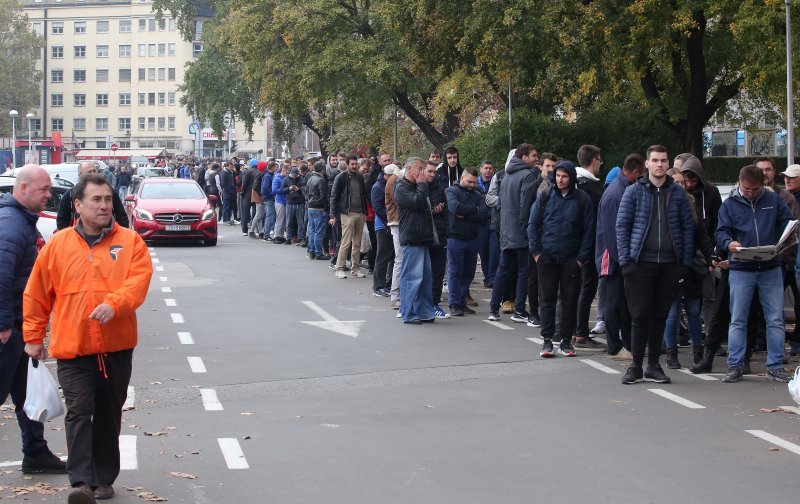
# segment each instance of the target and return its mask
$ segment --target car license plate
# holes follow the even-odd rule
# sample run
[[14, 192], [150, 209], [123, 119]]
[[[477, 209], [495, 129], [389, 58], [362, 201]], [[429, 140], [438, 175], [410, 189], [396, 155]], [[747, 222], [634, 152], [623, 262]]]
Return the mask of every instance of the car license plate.
[[188, 231], [191, 229], [191, 225], [177, 224], [175, 225], [166, 225], [166, 231]]

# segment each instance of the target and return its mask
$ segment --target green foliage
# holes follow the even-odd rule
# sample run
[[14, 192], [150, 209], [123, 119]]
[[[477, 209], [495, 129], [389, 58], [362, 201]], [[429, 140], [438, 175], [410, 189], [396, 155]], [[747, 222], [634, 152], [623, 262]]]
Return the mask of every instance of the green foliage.
[[43, 46], [42, 40], [29, 28], [27, 16], [15, 0], [0, 0], [0, 130], [10, 135], [12, 122], [7, 112], [16, 109], [19, 113], [17, 127], [23, 124], [25, 115], [36, 107], [42, 73], [36, 70], [34, 54]]
[[[703, 168], [707, 179], [717, 183], [727, 183], [732, 184], [737, 182], [740, 169], [747, 165], [754, 164], [756, 158], [752, 157], [709, 157], [702, 160]], [[786, 170], [788, 160], [784, 157], [773, 157], [776, 173]]]

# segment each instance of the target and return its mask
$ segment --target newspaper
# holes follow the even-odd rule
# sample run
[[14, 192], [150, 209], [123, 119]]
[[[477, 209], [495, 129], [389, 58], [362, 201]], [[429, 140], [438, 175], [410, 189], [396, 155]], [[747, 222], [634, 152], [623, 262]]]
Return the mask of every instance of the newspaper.
[[798, 220], [790, 220], [784, 229], [778, 242], [776, 245], [772, 245], [752, 247], [738, 247], [736, 252], [731, 255], [731, 261], [768, 261], [773, 259], [780, 254], [787, 248], [797, 243], [797, 232]]

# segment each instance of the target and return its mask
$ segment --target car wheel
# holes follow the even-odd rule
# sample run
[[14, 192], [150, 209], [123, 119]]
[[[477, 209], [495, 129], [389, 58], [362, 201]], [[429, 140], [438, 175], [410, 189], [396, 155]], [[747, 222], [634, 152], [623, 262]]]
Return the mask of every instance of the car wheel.
[[204, 245], [207, 246], [216, 246], [217, 244], [217, 238], [212, 238], [214, 239], [205, 239], [204, 241]]

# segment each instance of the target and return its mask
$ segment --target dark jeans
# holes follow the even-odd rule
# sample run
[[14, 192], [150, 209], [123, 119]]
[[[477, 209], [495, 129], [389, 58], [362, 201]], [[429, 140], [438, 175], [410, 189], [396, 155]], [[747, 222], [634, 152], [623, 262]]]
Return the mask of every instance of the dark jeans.
[[476, 272], [479, 243], [477, 238], [470, 240], [466, 240], [455, 238], [448, 238], [447, 257], [449, 263], [448, 282], [448, 306], [464, 306], [466, 303], [466, 298], [470, 285], [474, 278]]
[[577, 305], [581, 281], [581, 269], [578, 265], [576, 258], [568, 259], [561, 262], [555, 262], [546, 254], [541, 254], [537, 263], [539, 292], [542, 301], [539, 309], [541, 320], [541, 337], [547, 339], [554, 339], [555, 333], [556, 303], [557, 305], [560, 289], [561, 303], [561, 309], [558, 333], [558, 339], [570, 342], [573, 334], [576, 317], [575, 313]]
[[222, 221], [227, 222], [233, 219], [233, 212], [236, 205], [236, 200], [237, 196], [234, 194], [222, 195]]
[[447, 250], [446, 246], [431, 246], [429, 249], [432, 277], [432, 297], [434, 305], [440, 305], [443, 288], [444, 277], [447, 269]]
[[305, 235], [306, 227], [304, 223], [304, 218], [305, 208], [303, 203], [298, 204], [287, 204], [286, 208], [287, 212], [287, 238], [296, 238], [300, 240], [305, 240]]
[[390, 229], [387, 227], [376, 231], [377, 250], [376, 254], [375, 267], [373, 273], [373, 290], [384, 289], [391, 289], [392, 273], [395, 253], [393, 241]]
[[528, 254], [529, 260], [528, 280], [527, 287], [527, 292], [530, 311], [533, 314], [538, 314], [540, 307], [539, 280], [538, 279], [538, 269], [537, 264], [532, 255]]
[[367, 228], [371, 247], [369, 252], [367, 253], [368, 269], [373, 271], [373, 275], [374, 274], [377, 252], [377, 238], [375, 228], [374, 221], [366, 221], [365, 224]]
[[484, 282], [493, 282], [499, 262], [499, 240], [497, 232], [491, 229], [488, 223], [480, 227], [478, 236], [479, 244], [479, 253]]
[[527, 248], [518, 248], [516, 249], [508, 249], [502, 250], [498, 267], [492, 291], [490, 306], [491, 311], [499, 311], [501, 300], [507, 285], [511, 280], [511, 273], [514, 267], [516, 267], [516, 291], [515, 310], [520, 313], [525, 312], [525, 303], [527, 291], [529, 257], [530, 253]]
[[604, 315], [604, 320], [606, 327], [606, 336], [609, 354], [614, 355], [623, 347], [630, 350], [631, 346], [631, 318], [625, 294], [624, 280], [621, 272], [618, 268], [613, 275], [603, 277], [603, 281], [605, 292], [606, 307]]
[[65, 427], [68, 453], [67, 468], [70, 484], [84, 482], [94, 486], [113, 484], [119, 474], [120, 466], [119, 438], [121, 423], [122, 409], [131, 375], [133, 349], [105, 354], [104, 358], [106, 378], [100, 368], [98, 354], [58, 361], [58, 376], [64, 395], [67, 411], [65, 419]]
[[27, 455], [37, 455], [47, 450], [47, 444], [43, 436], [44, 427], [42, 423], [30, 420], [23, 410], [26, 397], [27, 373], [29, 357], [24, 352], [24, 343], [20, 327], [13, 327], [11, 335], [6, 344], [0, 344], [0, 404], [3, 404], [10, 394], [14, 404], [17, 421], [20, 428], [22, 440], [22, 452]]
[[641, 366], [647, 349], [648, 364], [657, 364], [660, 356], [666, 320], [669, 310], [679, 293], [679, 282], [683, 268], [676, 263], [652, 263], [640, 262], [626, 265], [623, 269], [624, 286], [632, 321], [631, 330], [631, 352], [636, 365]]
[[789, 336], [789, 341], [792, 343], [800, 343], [800, 291], [797, 284], [794, 268], [783, 268], [784, 290], [788, 286], [793, 293], [794, 301], [795, 327], [794, 331]]
[[239, 196], [240, 220], [241, 228], [243, 233], [247, 233], [249, 229], [249, 225], [251, 217], [251, 194], [248, 193], [246, 196], [243, 194]]
[[598, 286], [598, 275], [594, 261], [590, 260], [583, 267], [581, 273], [581, 280], [580, 295], [578, 301], [576, 330], [575, 335], [581, 337], [586, 337], [590, 335], [589, 322], [591, 306], [597, 292]]

